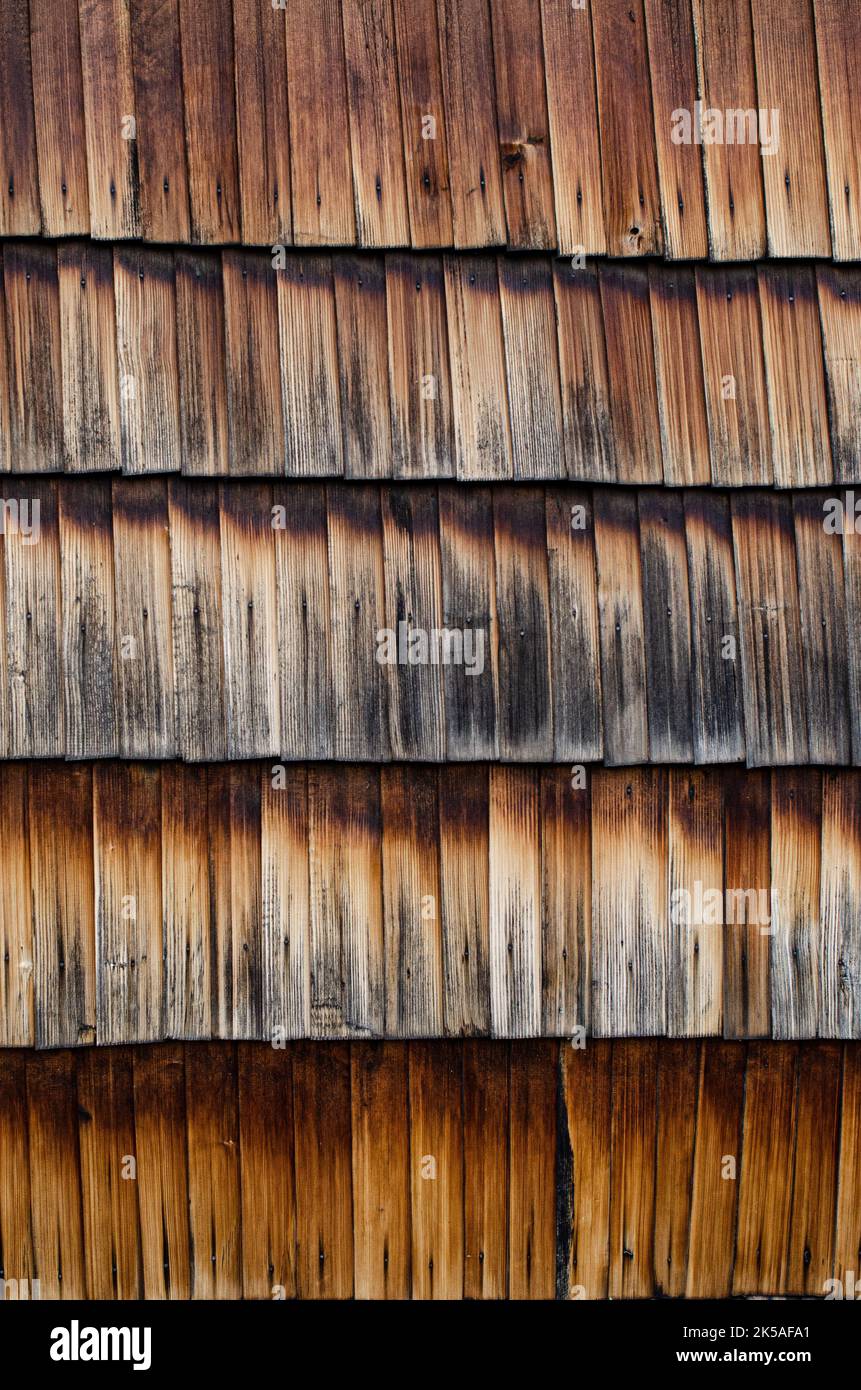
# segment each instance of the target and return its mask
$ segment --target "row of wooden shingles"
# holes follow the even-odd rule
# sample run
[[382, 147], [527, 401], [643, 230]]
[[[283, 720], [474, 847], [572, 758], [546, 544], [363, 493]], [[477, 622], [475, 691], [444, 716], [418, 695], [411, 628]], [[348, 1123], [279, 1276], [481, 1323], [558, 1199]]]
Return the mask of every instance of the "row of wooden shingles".
[[0, 235], [92, 235], [174, 242], [393, 246], [495, 246], [618, 255], [665, 253], [680, 258], [753, 259], [766, 255], [859, 258], [861, 239], [853, 56], [861, 47], [861, 21], [852, 3], [777, 5], [770, 0], [728, 0], [714, 11], [704, 0], [598, 0], [590, 5], [553, 0], [442, 0], [417, 6], [406, 0], [266, 3], [214, 0], [203, 17], [192, 0], [178, 0], [155, 18], [144, 0], [123, 7], [33, 0], [8, 7], [0, 98]]
[[109, 764], [7, 764], [0, 772], [0, 860], [2, 871], [0, 1044], [50, 1046], [185, 1038], [567, 1036], [583, 1028], [598, 1036], [861, 1037], [861, 799], [858, 772], [597, 769], [580, 788], [566, 769], [239, 765]]
[[261, 475], [602, 481], [632, 483], [809, 486], [860, 479], [861, 437], [857, 382], [861, 373], [861, 272], [833, 267], [643, 268], [623, 262], [579, 269], [544, 258], [333, 254], [181, 251], [16, 241], [3, 248], [0, 321], [0, 470]]
[[861, 564], [851, 493], [715, 492], [496, 486], [210, 482], [194, 480], [80, 478], [59, 480], [7, 478], [0, 574], [5, 641], [0, 647], [0, 754], [13, 757], [310, 758], [684, 763], [847, 764], [861, 760], [861, 672], [854, 635]]
[[[857, 1045], [592, 1043], [584, 1053], [553, 1043], [338, 1044], [271, 1047], [198, 1044], [39, 1055], [0, 1053], [0, 1219], [7, 1293], [26, 1297], [35, 1278], [42, 1298], [498, 1298], [824, 1295], [835, 1278], [848, 1299], [861, 1236], [861, 1056]], [[103, 1175], [118, 1173], [107, 1202]]]

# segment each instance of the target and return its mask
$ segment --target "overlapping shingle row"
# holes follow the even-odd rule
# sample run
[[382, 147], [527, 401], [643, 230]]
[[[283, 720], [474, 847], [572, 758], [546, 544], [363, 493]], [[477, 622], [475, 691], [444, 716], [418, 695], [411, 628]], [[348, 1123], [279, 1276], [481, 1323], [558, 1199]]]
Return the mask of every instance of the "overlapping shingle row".
[[854, 130], [861, 26], [854, 0], [720, 0], [436, 0], [283, 0], [211, 0], [204, 10], [193, 1], [7, 0], [0, 94], [0, 234], [137, 238], [165, 242], [541, 249], [572, 253], [750, 260], [768, 255], [858, 258], [861, 248], [861, 176]]

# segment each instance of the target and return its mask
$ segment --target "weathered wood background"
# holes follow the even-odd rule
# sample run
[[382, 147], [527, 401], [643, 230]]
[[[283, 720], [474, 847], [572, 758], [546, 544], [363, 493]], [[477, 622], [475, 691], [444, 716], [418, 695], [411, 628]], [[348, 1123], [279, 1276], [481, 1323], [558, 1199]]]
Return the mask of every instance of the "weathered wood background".
[[[509, 248], [728, 260], [800, 256], [858, 259], [861, 249], [861, 176], [855, 132], [861, 22], [854, 0], [720, 0], [593, 0], [579, 8], [567, 0], [388, 0], [211, 0], [204, 15], [194, 1], [2, 0], [4, 43], [0, 88], [0, 234], [140, 238], [163, 242]], [[780, 111], [779, 152], [761, 159], [756, 143], [675, 144], [673, 112], [705, 108]]]
[[583, 789], [572, 788], [567, 768], [299, 766], [273, 773], [272, 765], [49, 764], [0, 768], [0, 1045], [49, 1047], [185, 1038], [572, 1037], [580, 1028], [598, 1036], [861, 1038], [861, 774], [854, 771], [594, 770]]
[[[5, 490], [19, 514], [0, 537], [0, 757], [118, 757], [200, 761], [274, 756], [290, 760], [453, 761], [482, 760], [681, 764], [844, 765], [861, 763], [861, 671], [858, 642], [861, 528], [855, 529], [852, 492], [589, 489], [567, 485], [507, 487], [138, 479], [31, 479], [9, 477]], [[466, 631], [463, 659], [409, 661], [408, 638]], [[847, 521], [842, 534], [826, 530], [827, 507], [836, 502]], [[21, 527], [39, 503], [39, 543]]]
[[578, 267], [544, 256], [389, 254], [174, 250], [71, 242], [11, 241], [0, 246], [0, 470], [367, 478], [578, 481], [802, 487], [861, 481], [861, 270], [824, 263], [721, 267], [641, 265], [617, 261]]
[[583, 1052], [551, 1042], [293, 1044], [280, 1051], [256, 1044], [189, 1044], [43, 1056], [0, 1052], [0, 1278], [39, 1282], [41, 1298], [239, 1298], [510, 1299], [826, 1294], [826, 1280], [856, 1277], [861, 1227], [861, 1055], [858, 1044], [639, 1042], [593, 1042]]

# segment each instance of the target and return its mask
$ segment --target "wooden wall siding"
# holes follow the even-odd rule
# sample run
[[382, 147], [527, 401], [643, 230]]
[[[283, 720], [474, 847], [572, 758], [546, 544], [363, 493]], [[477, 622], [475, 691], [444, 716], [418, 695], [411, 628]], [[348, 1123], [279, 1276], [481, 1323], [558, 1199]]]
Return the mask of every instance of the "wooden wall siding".
[[[4, 0], [0, 132], [0, 235], [77, 234], [167, 242], [440, 247], [500, 246], [574, 253], [736, 260], [765, 255], [858, 258], [861, 247], [861, 181], [852, 135], [858, 29], [852, 0], [803, 0], [789, 16], [779, 0], [670, 0], [596, 0], [575, 9], [568, 0], [423, 0], [416, 15], [402, 0], [299, 0], [272, 15], [270, 0], [218, 0], [205, 22], [186, 0], [163, 6], [61, 0], [56, 44], [48, 43], [45, 0]], [[709, 111], [779, 111], [779, 147], [763, 157], [756, 142], [675, 143], [678, 109], [693, 115], [698, 101]]]
[[[0, 542], [0, 758], [150, 758], [195, 761], [276, 756], [294, 760], [604, 762], [609, 765], [747, 762], [749, 766], [861, 764], [861, 666], [854, 629], [861, 604], [861, 550], [851, 490], [794, 492], [520, 486], [487, 488], [457, 484], [281, 483], [187, 479], [5, 476], [4, 497], [39, 508], [39, 543], [22, 531], [35, 512], [9, 515]], [[838, 502], [845, 510], [844, 532], [826, 530]]]
[[10, 241], [0, 247], [0, 470], [304, 477], [509, 479], [803, 487], [861, 480], [861, 270], [829, 266], [677, 267], [610, 262], [578, 269], [547, 257], [284, 252], [281, 260], [252, 249], [189, 252], [71, 240], [60, 244]]
[[137, 763], [8, 764], [0, 768], [0, 858], [5, 866], [0, 911], [0, 1045], [49, 1047], [187, 1038], [559, 1037], [585, 1027], [593, 1036], [860, 1038], [861, 1029], [861, 773], [853, 770], [589, 769], [579, 778], [568, 767], [287, 765], [269, 761], [207, 765]]
[[471, 1041], [452, 1043], [170, 1044], [84, 1053], [0, 1051], [0, 1272], [8, 1291], [38, 1279], [42, 1299], [601, 1299], [619, 1297], [823, 1296], [857, 1264], [861, 1170], [858, 1129], [861, 1045], [627, 1041], [570, 1043]]

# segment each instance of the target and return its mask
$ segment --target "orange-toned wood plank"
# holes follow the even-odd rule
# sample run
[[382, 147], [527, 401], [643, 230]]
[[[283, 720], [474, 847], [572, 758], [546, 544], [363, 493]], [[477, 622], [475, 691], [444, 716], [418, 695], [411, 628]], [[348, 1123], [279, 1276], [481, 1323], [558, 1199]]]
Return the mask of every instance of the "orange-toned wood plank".
[[608, 254], [615, 256], [650, 255], [664, 250], [649, 74], [646, 26], [642, 0], [606, 0], [591, 9], [595, 49], [595, 64], [602, 158], [603, 192]]
[[300, 1044], [293, 1053], [297, 1235], [297, 1290], [300, 1298], [351, 1298], [354, 1291], [354, 1255], [351, 1132], [350, 1057], [348, 1045], [335, 1043], [322, 1044]]
[[409, 1044], [410, 1169], [412, 1228], [412, 1298], [428, 1300], [460, 1300], [464, 1294], [464, 1207], [462, 1069], [460, 1049], [456, 1044], [415, 1042]]
[[407, 1047], [402, 1043], [353, 1043], [351, 1050], [352, 1154], [353, 1169], [355, 1292], [358, 1299], [405, 1299], [410, 1297], [410, 1168]]
[[574, 255], [581, 250], [588, 255], [602, 255], [606, 250], [601, 165], [596, 97], [593, 81], [571, 81], [571, 73], [593, 73], [594, 53], [590, 11], [587, 6], [575, 7], [567, 0], [542, 0], [541, 13], [558, 246], [560, 255]]
[[498, 1299], [507, 1297], [508, 1289], [509, 1066], [510, 1051], [508, 1042], [472, 1040], [463, 1044], [463, 1125], [465, 1245], [464, 1298]]

